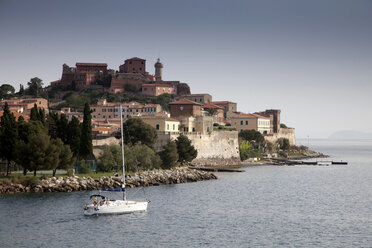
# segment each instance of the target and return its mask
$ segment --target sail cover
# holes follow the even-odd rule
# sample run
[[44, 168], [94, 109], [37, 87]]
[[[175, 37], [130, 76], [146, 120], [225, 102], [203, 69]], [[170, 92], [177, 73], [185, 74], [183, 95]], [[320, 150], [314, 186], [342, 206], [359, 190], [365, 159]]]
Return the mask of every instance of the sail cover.
[[101, 189], [101, 191], [111, 191], [118, 192], [125, 191], [125, 188], [115, 188], [113, 189]]

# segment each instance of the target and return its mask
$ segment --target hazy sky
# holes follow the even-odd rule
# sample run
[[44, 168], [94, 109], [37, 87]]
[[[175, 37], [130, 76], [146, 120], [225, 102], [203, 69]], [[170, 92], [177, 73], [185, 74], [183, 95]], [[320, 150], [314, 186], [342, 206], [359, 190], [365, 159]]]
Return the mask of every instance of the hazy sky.
[[346, 130], [372, 131], [372, 1], [323, 1], [276, 0], [238, 1], [192, 1], [161, 0], [153, 1], [78, 1], [0, 0], [0, 84], [9, 83], [19, 88], [19, 83], [26, 84], [30, 78], [37, 76], [43, 79], [45, 85], [61, 77], [63, 62], [73, 67], [76, 62], [101, 62], [109, 64], [109, 68], [116, 69], [125, 59], [136, 56], [147, 60], [147, 71], [154, 73], [153, 65], [159, 56], [165, 67], [163, 73], [165, 80], [179, 80], [189, 84], [193, 93], [210, 93], [214, 100], [230, 100], [238, 103], [238, 110], [249, 113], [274, 108], [282, 109], [282, 122], [296, 129], [297, 137], [325, 138], [335, 131]]

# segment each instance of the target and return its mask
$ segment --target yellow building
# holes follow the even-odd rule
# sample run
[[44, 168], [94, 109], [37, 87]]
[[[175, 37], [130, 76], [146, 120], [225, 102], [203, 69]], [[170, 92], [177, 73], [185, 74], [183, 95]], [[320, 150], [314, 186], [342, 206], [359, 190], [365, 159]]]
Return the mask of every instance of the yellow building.
[[195, 132], [204, 133], [204, 134], [212, 131], [213, 129], [213, 117], [211, 116], [198, 116], [194, 117], [190, 116], [191, 117], [182, 117], [180, 118], [181, 126], [181, 132]]
[[237, 131], [248, 130], [254, 130], [258, 131], [263, 134], [269, 134], [270, 132], [270, 118], [266, 117], [256, 114], [244, 114], [232, 117], [231, 118], [231, 126], [237, 130]]
[[161, 116], [141, 116], [140, 118], [146, 123], [155, 128], [157, 131], [162, 132], [179, 132], [180, 126], [180, 121], [177, 120], [172, 118]]

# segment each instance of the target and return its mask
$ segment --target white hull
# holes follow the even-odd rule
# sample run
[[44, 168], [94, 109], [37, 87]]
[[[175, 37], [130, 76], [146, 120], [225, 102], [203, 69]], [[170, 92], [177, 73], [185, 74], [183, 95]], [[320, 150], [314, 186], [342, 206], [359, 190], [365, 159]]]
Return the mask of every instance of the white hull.
[[95, 204], [97, 205], [91, 204], [87, 205], [85, 209], [84, 210], [84, 215], [92, 215], [113, 214], [121, 214], [147, 211], [148, 202], [146, 201], [132, 201], [116, 200], [114, 201], [107, 201], [101, 204]]

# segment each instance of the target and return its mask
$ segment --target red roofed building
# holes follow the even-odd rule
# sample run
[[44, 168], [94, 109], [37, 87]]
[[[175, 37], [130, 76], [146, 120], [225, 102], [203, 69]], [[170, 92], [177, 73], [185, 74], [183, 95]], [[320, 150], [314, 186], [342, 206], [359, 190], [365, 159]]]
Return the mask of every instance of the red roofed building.
[[216, 122], [220, 123], [224, 122], [224, 108], [214, 104], [210, 103], [207, 103], [202, 106], [202, 107], [205, 112], [205, 114], [213, 117], [213, 121]]
[[147, 60], [136, 57], [134, 57], [124, 61], [124, 64], [120, 65], [119, 67], [119, 71], [122, 73], [134, 73], [147, 74], [146, 71], [146, 61]]
[[178, 101], [169, 103], [170, 109], [170, 113], [171, 117], [188, 116], [201, 116], [202, 114], [202, 104], [194, 102], [190, 100], [184, 99]]
[[224, 118], [230, 119], [229, 118], [235, 115], [234, 112], [238, 111], [237, 110], [237, 103], [228, 101], [214, 101], [210, 103], [220, 106], [224, 108]]
[[171, 84], [160, 84], [157, 83], [153, 84], [143, 84], [142, 87], [142, 94], [152, 96], [157, 96], [166, 93], [175, 95], [176, 93], [177, 95], [176, 87], [175, 87]]
[[212, 102], [212, 96], [209, 94], [187, 94], [185, 95], [179, 96], [174, 99], [180, 100], [181, 99], [187, 99], [196, 102], [201, 103], [203, 104]]
[[231, 126], [237, 130], [237, 131], [248, 130], [253, 130], [258, 131], [263, 134], [269, 134], [270, 132], [270, 118], [266, 117], [256, 114], [243, 114], [231, 117]]

